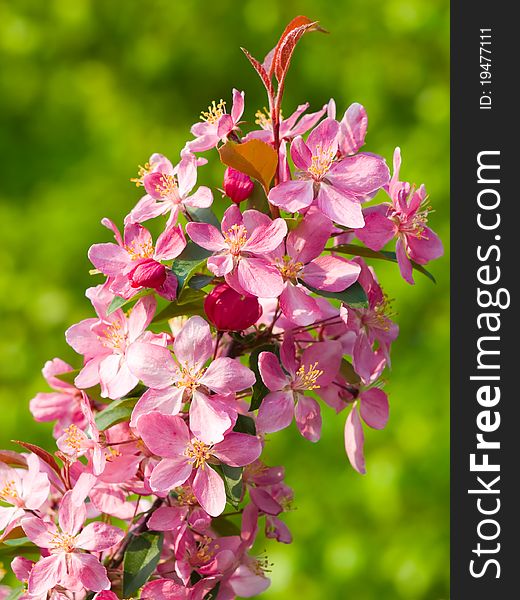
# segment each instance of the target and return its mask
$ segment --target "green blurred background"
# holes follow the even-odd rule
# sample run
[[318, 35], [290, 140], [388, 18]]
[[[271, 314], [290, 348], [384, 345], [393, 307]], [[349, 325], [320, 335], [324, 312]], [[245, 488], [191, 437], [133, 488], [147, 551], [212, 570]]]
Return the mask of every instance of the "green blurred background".
[[[212, 99], [228, 99], [232, 86], [246, 90], [246, 120], [266, 103], [260, 83], [238, 47], [244, 46], [260, 59], [272, 47], [286, 23], [299, 13], [319, 20], [331, 35], [307, 35], [297, 49], [288, 79], [284, 115], [308, 99], [315, 110], [334, 95], [340, 113], [354, 100], [366, 105], [369, 116], [368, 150], [385, 155], [390, 163], [395, 144], [403, 149], [402, 177], [418, 184], [425, 182], [435, 209], [430, 222], [448, 244], [449, 132], [449, 5], [448, 0], [348, 0], [331, 2], [260, 0], [206, 2], [66, 0], [0, 2], [0, 226], [0, 296], [2, 320], [0, 340], [0, 447], [9, 447], [10, 438], [21, 438], [49, 447], [51, 426], [34, 424], [28, 410], [28, 399], [46, 387], [39, 373], [44, 361], [57, 355], [79, 366], [78, 358], [64, 343], [65, 327], [92, 314], [82, 291], [90, 284], [86, 254], [89, 244], [110, 239], [98, 221], [106, 215], [120, 223], [140, 195], [128, 180], [153, 151], [175, 158], [189, 135], [188, 128]], [[393, 265], [378, 265], [380, 278], [394, 303], [402, 333], [393, 349], [394, 364], [387, 388], [391, 402], [391, 419], [386, 431], [366, 431], [367, 475], [362, 477], [351, 469], [344, 454], [342, 432], [345, 417], [325, 408], [323, 440], [314, 447], [292, 429], [272, 438], [266, 451], [271, 464], [286, 464], [288, 483], [295, 488], [296, 510], [285, 517], [296, 539], [291, 546], [265, 544], [272, 563], [272, 585], [265, 599], [447, 600], [449, 547], [448, 248], [445, 257], [432, 266], [437, 286], [418, 274], [415, 288], [403, 283]], [[214, 187], [220, 184], [221, 168], [216, 164], [201, 170]]]

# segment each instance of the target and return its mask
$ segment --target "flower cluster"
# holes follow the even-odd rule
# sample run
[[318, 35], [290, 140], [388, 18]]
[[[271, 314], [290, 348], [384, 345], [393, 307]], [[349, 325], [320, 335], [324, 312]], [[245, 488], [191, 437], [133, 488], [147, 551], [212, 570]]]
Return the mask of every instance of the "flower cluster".
[[[425, 188], [400, 181], [401, 153], [396, 148], [392, 177], [383, 157], [364, 151], [368, 115], [361, 104], [352, 104], [338, 121], [333, 100], [311, 114], [304, 103], [287, 119], [280, 112], [285, 76], [295, 44], [302, 34], [319, 28], [315, 22], [297, 16], [262, 65], [246, 53], [267, 89], [269, 109], [255, 113], [257, 128], [244, 133], [245, 93], [233, 89], [231, 110], [223, 100], [211, 103], [175, 162], [154, 153], [133, 181], [145, 193], [124, 219], [123, 234], [109, 218], [101, 222], [115, 235], [115, 243], [95, 243], [88, 252], [96, 282], [87, 292], [95, 315], [69, 327], [65, 340], [81, 358], [77, 369], [57, 358], [44, 365], [43, 374], [53, 391], [37, 394], [29, 406], [36, 421], [53, 421], [56, 446], [52, 452], [20, 441], [25, 453], [0, 452], [0, 540], [8, 544], [26, 537], [29, 555], [15, 557], [11, 567], [23, 586], [17, 597], [32, 598], [115, 600], [139, 595], [142, 599], [230, 600], [259, 594], [269, 586], [269, 561], [256, 552], [259, 529], [269, 538], [288, 544], [293, 538], [281, 515], [292, 509], [293, 491], [284, 483], [284, 468], [267, 466], [261, 459], [266, 436], [295, 424], [301, 436], [312, 442], [320, 441], [323, 406], [345, 413], [345, 450], [354, 469], [365, 474], [363, 423], [374, 429], [384, 428], [390, 412], [382, 378], [399, 330], [373, 268], [362, 257], [394, 259], [406, 281], [413, 284], [412, 270], [442, 255], [442, 243], [427, 225], [429, 208]], [[210, 188], [197, 185], [197, 173], [208, 161], [198, 153], [216, 148], [222, 163], [223, 200], [215, 200]], [[155, 242], [143, 223], [150, 220], [161, 232]], [[396, 254], [380, 252], [394, 237]], [[0, 598], [11, 592], [0, 586]]]

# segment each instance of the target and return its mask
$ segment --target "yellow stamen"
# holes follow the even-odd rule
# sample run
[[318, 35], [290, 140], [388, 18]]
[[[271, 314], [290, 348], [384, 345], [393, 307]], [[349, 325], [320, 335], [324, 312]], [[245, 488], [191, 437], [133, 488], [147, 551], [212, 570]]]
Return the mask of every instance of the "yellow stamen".
[[317, 379], [323, 374], [322, 370], [317, 369], [318, 362], [308, 365], [307, 370], [304, 364], [302, 364], [296, 373], [296, 377], [292, 387], [302, 390], [312, 390], [320, 388], [320, 384], [316, 384]]
[[154, 249], [152, 240], [139, 242], [135, 241], [130, 245], [124, 247], [130, 256], [131, 260], [136, 260], [146, 258], [153, 258], [154, 253]]
[[66, 435], [65, 440], [65, 444], [69, 446], [74, 452], [79, 452], [82, 446], [83, 438], [77, 426], [72, 424], [63, 431]]
[[294, 261], [290, 256], [284, 256], [281, 263], [279, 259], [276, 265], [285, 281], [286, 280], [295, 281], [302, 270], [304, 265], [302, 262]]
[[5, 480], [1, 489], [0, 490], [0, 499], [4, 500], [10, 503], [13, 503], [17, 501], [19, 496], [16, 489], [14, 480], [9, 481]]
[[210, 459], [211, 455], [211, 447], [198, 440], [194, 440], [187, 448], [184, 455], [193, 460], [191, 462], [194, 468], [204, 468], [206, 461]]
[[213, 100], [207, 111], [202, 111], [200, 116], [201, 120], [205, 121], [211, 124], [216, 123], [226, 112], [225, 108], [226, 102], [221, 99], [218, 104]]
[[271, 127], [272, 121], [268, 110], [265, 106], [262, 111], [262, 109], [257, 110], [255, 114], [256, 120], [255, 118], [255, 123], [261, 126], [263, 129], [267, 129]]
[[234, 256], [238, 256], [240, 253], [242, 248], [247, 241], [247, 231], [244, 225], [234, 224], [228, 231], [224, 236], [225, 243], [229, 246], [230, 253]]
[[135, 183], [136, 187], [142, 187], [144, 184], [144, 177], [152, 171], [152, 168], [148, 161], [144, 166], [140, 165], [139, 164], [138, 173], [138, 177], [136, 178], [132, 178], [129, 180], [133, 183]]
[[316, 154], [312, 156], [311, 163], [308, 171], [314, 179], [321, 180], [329, 170], [335, 158], [335, 153], [334, 149], [329, 147], [324, 149], [319, 144], [316, 148]]
[[51, 547], [50, 549], [51, 553], [63, 552], [68, 553], [75, 551], [75, 536], [65, 533], [56, 533], [53, 537], [51, 541]]

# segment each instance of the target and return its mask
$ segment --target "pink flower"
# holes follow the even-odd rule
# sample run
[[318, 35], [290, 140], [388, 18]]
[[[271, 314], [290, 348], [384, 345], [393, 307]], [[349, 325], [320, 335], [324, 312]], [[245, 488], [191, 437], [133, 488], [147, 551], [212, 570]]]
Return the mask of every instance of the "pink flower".
[[363, 450], [364, 444], [364, 436], [361, 419], [369, 426], [375, 429], [384, 429], [388, 420], [389, 412], [388, 399], [386, 393], [377, 387], [373, 387], [361, 392], [348, 417], [345, 426], [345, 447], [347, 455], [352, 465], [360, 474], [366, 474], [365, 462]]
[[42, 373], [47, 382], [54, 392], [38, 393], [30, 402], [30, 411], [37, 422], [57, 421], [54, 428], [54, 437], [59, 437], [65, 428], [72, 424], [82, 428], [86, 422], [81, 407], [81, 392], [72, 384], [63, 381], [56, 376], [73, 371], [73, 367], [58, 358], [45, 362]]
[[88, 294], [96, 308], [99, 318], [86, 319], [70, 327], [66, 332], [66, 340], [74, 350], [85, 357], [85, 365], [75, 380], [75, 385], [83, 390], [101, 383], [101, 396], [113, 399], [120, 398], [134, 388], [139, 379], [129, 371], [127, 364], [127, 353], [132, 344], [140, 338], [151, 343], [164, 343], [164, 337], [145, 332], [155, 313], [156, 301], [152, 296], [147, 296], [139, 300], [133, 308], [128, 318], [120, 308], [109, 315], [105, 314], [111, 298], [104, 286], [89, 289]]
[[192, 240], [200, 246], [215, 253], [207, 262], [208, 269], [217, 276], [224, 276], [228, 284], [240, 293], [253, 295], [259, 297], [278, 297], [283, 288], [283, 280], [277, 268], [269, 262], [265, 255], [275, 250], [282, 242], [287, 230], [287, 226], [284, 220], [279, 218], [273, 220], [256, 210], [248, 210], [241, 214], [240, 209], [233, 205], [226, 210], [222, 220], [222, 234], [212, 225], [204, 223], [187, 223], [186, 230]]
[[193, 435], [181, 417], [161, 414], [156, 412], [141, 416], [138, 423], [138, 430], [143, 440], [149, 449], [163, 459], [153, 470], [150, 479], [150, 486], [155, 491], [167, 491], [184, 483], [193, 475], [192, 489], [202, 508], [211, 516], [219, 516], [225, 508], [226, 498], [224, 484], [221, 478], [213, 469], [208, 461], [217, 460], [226, 465], [238, 467], [247, 465], [257, 459], [261, 452], [261, 443], [257, 437], [241, 433], [231, 432], [226, 435], [223, 441], [215, 444], [206, 444]]
[[[365, 109], [360, 103], [354, 103], [349, 106], [339, 124], [338, 145], [338, 150], [341, 156], [347, 156], [355, 154], [364, 145], [368, 122], [368, 117]], [[336, 113], [334, 100], [330, 100], [328, 108], [328, 116], [334, 118]]]
[[161, 262], [170, 260], [178, 256], [186, 246], [186, 241], [181, 226], [168, 225], [164, 232], [159, 236], [155, 248], [150, 234], [147, 229], [136, 223], [126, 224], [124, 230], [124, 240], [115, 225], [108, 219], [103, 219], [101, 223], [114, 232], [117, 244], [110, 243], [94, 244], [89, 251], [89, 259], [98, 270], [110, 278], [110, 290], [115, 294], [128, 299], [143, 289], [150, 288], [155, 290], [168, 300], [176, 299], [177, 279], [174, 273]]
[[298, 325], [308, 325], [316, 321], [321, 311], [315, 299], [310, 296], [308, 290], [298, 282], [302, 282], [320, 290], [335, 292], [343, 291], [357, 280], [360, 270], [360, 266], [337, 256], [320, 256], [329, 238], [332, 227], [330, 221], [317, 210], [311, 209], [299, 225], [288, 233], [284, 251], [281, 246], [270, 255], [285, 283], [280, 298], [280, 307], [285, 317]]
[[[327, 106], [316, 112], [303, 115], [309, 107], [309, 103], [307, 102], [298, 106], [296, 110], [286, 119], [282, 119], [279, 126], [279, 140], [285, 140], [290, 141], [296, 137], [304, 134], [315, 125], [325, 113]], [[251, 139], [259, 139], [267, 143], [274, 143], [272, 123], [270, 115], [266, 108], [264, 111], [258, 110], [255, 114], [256, 119], [255, 123], [259, 125], [261, 129], [250, 132], [244, 137], [244, 141]]]
[[369, 380], [377, 363], [381, 362], [381, 357], [373, 351], [373, 346], [376, 341], [386, 361], [390, 366], [390, 347], [393, 341], [397, 338], [399, 331], [398, 325], [391, 320], [392, 315], [390, 302], [383, 292], [372, 271], [360, 257], [352, 259], [361, 266], [361, 272], [358, 280], [367, 295], [369, 307], [365, 308], [355, 308], [348, 306], [342, 307], [340, 313], [349, 330], [356, 333], [352, 356], [355, 370], [364, 380]]
[[47, 500], [50, 490], [50, 484], [47, 475], [40, 471], [40, 460], [35, 454], [26, 455], [27, 469], [14, 469], [0, 462], [0, 502], [0, 531], [12, 528], [25, 513], [25, 510], [39, 510]]
[[257, 423], [257, 432], [268, 433], [278, 431], [289, 426], [294, 417], [300, 433], [312, 442], [318, 442], [321, 432], [321, 415], [319, 406], [315, 399], [305, 394], [331, 382], [338, 372], [342, 356], [341, 345], [334, 341], [314, 343], [304, 350], [300, 359], [296, 357], [294, 344], [287, 334], [282, 345], [280, 355], [284, 372], [276, 355], [270, 352], [261, 352], [258, 362], [261, 378], [270, 391], [263, 400], [258, 412]]
[[130, 213], [125, 220], [125, 224], [139, 223], [157, 216], [170, 213], [168, 224], [175, 224], [180, 210], [185, 211], [186, 207], [205, 208], [211, 206], [213, 199], [211, 190], [205, 186], [200, 186], [195, 193], [190, 194], [196, 184], [198, 160], [193, 154], [186, 152], [182, 156], [178, 165], [174, 167], [168, 159], [161, 155], [153, 155], [154, 160], [146, 171], [142, 172], [142, 177], [139, 181], [144, 187], [147, 193], [138, 203]]
[[226, 283], [222, 283], [214, 288], [206, 297], [204, 301], [204, 309], [211, 323], [220, 331], [242, 331], [250, 327], [257, 322], [262, 313], [262, 309], [256, 297], [252, 296], [245, 296], [238, 293]]
[[230, 133], [236, 129], [244, 110], [244, 93], [233, 89], [233, 102], [230, 115], [226, 113], [226, 104], [222, 99], [217, 105], [214, 100], [212, 104], [208, 107], [208, 111], [203, 111], [200, 116], [203, 122], [192, 125], [191, 132], [197, 138], [185, 145], [190, 152], [199, 152], [215, 148], [220, 141], [225, 140]]
[[333, 118], [326, 118], [312, 131], [305, 143], [300, 136], [294, 139], [291, 145], [291, 156], [296, 166], [300, 171], [296, 180], [286, 181], [273, 188], [269, 194], [269, 202], [289, 212], [303, 211], [313, 204], [332, 221], [345, 226], [356, 228], [362, 227], [364, 222], [360, 203], [370, 198], [382, 187], [388, 183], [389, 171], [383, 159], [375, 155], [362, 153], [337, 159], [339, 130], [340, 126]]
[[[84, 588], [90, 591], [110, 590], [110, 582], [107, 577], [105, 567], [101, 565], [99, 559], [89, 552], [100, 552], [108, 549], [120, 542], [124, 534], [120, 529], [100, 522], [91, 523], [82, 528], [86, 518], [86, 508], [82, 500], [80, 503], [75, 495], [75, 490], [71, 490], [64, 495], [61, 501], [58, 514], [59, 526], [38, 517], [27, 517], [22, 520], [22, 526], [26, 534], [33, 543], [45, 550], [47, 555], [36, 563], [30, 572], [28, 589], [30, 594], [43, 594], [58, 584], [71, 591], [78, 591]], [[80, 549], [88, 552], [79, 552]]]
[[158, 411], [167, 414], [178, 414], [184, 403], [191, 400], [189, 416], [191, 431], [205, 443], [214, 443], [222, 440], [226, 431], [233, 426], [237, 416], [237, 406], [226, 397], [252, 386], [255, 381], [254, 373], [235, 359], [223, 357], [213, 360], [207, 369], [203, 367], [213, 354], [213, 341], [209, 326], [201, 317], [195, 316], [189, 319], [175, 338], [173, 348], [177, 362], [168, 349], [151, 344], [137, 343], [129, 350], [128, 363], [132, 373], [151, 389], [144, 394], [135, 407], [130, 424], [134, 427], [141, 415], [154, 411]]
[[396, 249], [397, 259], [402, 277], [410, 284], [414, 284], [411, 260], [423, 265], [443, 255], [443, 245], [438, 236], [426, 225], [428, 221], [428, 214], [431, 208], [426, 206], [428, 199], [423, 185], [416, 189], [406, 182], [399, 181], [399, 174], [401, 162], [400, 148], [396, 148], [393, 156], [394, 172], [388, 188], [388, 193], [392, 201], [368, 208], [364, 212], [365, 226], [356, 232], [357, 237], [368, 247], [379, 252], [393, 237], [397, 238]]

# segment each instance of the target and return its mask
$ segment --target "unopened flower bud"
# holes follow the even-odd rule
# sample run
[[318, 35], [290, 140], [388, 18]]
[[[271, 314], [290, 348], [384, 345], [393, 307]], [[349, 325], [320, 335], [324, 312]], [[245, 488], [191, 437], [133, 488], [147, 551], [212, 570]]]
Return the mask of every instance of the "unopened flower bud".
[[245, 174], [230, 167], [228, 167], [224, 174], [224, 182], [223, 184], [225, 193], [234, 203], [238, 204], [249, 197], [252, 193], [254, 188], [254, 182]]
[[225, 283], [222, 283], [214, 288], [208, 295], [205, 300], [204, 305], [205, 312], [209, 319], [219, 331], [241, 331], [246, 329], [253, 325], [260, 317], [262, 313], [262, 309], [256, 297], [241, 295]]
[[143, 287], [157, 289], [162, 286], [166, 278], [166, 267], [162, 264], [150, 258], [141, 261], [132, 269], [128, 275], [131, 285], [133, 288]]

